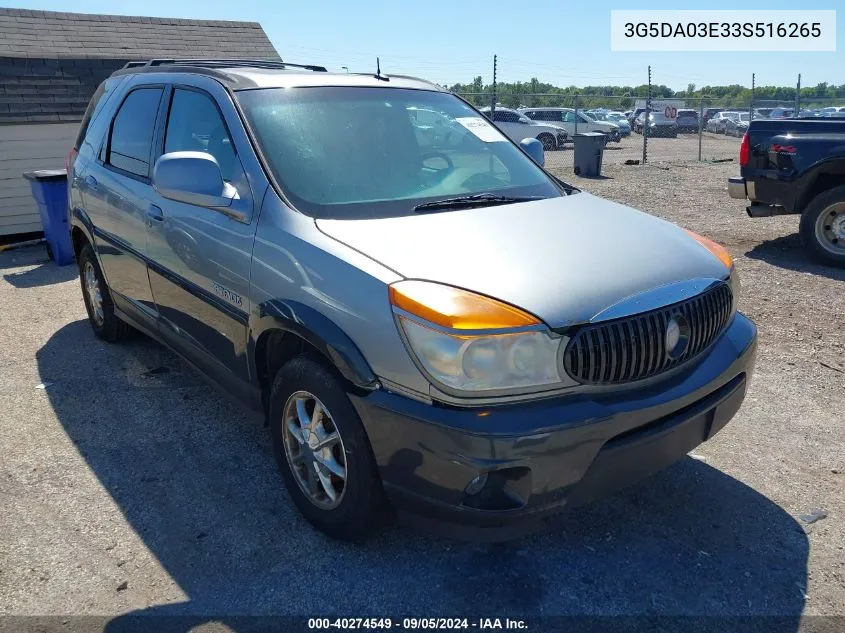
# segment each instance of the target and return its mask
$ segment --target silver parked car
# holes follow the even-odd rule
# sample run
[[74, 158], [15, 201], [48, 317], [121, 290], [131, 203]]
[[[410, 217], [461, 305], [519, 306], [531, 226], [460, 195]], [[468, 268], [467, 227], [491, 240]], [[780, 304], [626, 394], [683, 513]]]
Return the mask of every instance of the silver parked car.
[[[648, 134], [653, 137], [676, 138], [678, 133], [678, 126], [675, 120], [667, 117], [662, 112], [653, 112], [649, 114], [648, 129]], [[646, 126], [645, 119], [646, 114], [643, 111], [635, 120], [635, 130], [642, 134]]]
[[724, 123], [724, 133], [727, 135], [741, 137], [747, 131], [750, 117], [748, 112], [738, 112], [735, 117], [728, 118]]
[[406, 520], [422, 517], [488, 538], [505, 538], [540, 527], [545, 517], [631, 483], [679, 459], [727, 425], [744, 398], [754, 365], [756, 328], [736, 307], [739, 285], [731, 256], [723, 247], [663, 220], [580, 191], [545, 171], [537, 140], [515, 144], [467, 102], [429, 82], [402, 76], [327, 73], [322, 67], [263, 61], [160, 60], [131, 64], [106, 79], [92, 99], [69, 159], [69, 219], [85, 304], [95, 336], [115, 343], [138, 330], [170, 347], [269, 426], [276, 461], [293, 503], [314, 526], [337, 538], [359, 539], [389, 501]]
[[706, 131], [721, 134], [726, 134], [726, 128], [728, 120], [739, 120], [740, 113], [735, 111], [724, 111], [717, 113], [707, 121]]

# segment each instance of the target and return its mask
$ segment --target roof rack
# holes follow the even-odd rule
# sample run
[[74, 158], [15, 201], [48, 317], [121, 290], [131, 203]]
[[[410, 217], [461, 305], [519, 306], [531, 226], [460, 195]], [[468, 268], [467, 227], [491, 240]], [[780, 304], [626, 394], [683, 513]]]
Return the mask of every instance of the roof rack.
[[166, 65], [179, 65], [214, 68], [225, 67], [251, 67], [275, 69], [295, 68], [308, 70], [316, 72], [327, 72], [326, 67], [315, 65], [305, 65], [286, 62], [279, 60], [226, 59], [164, 59], [153, 59], [146, 61], [131, 61], [124, 64], [124, 69], [144, 67], [154, 67]]

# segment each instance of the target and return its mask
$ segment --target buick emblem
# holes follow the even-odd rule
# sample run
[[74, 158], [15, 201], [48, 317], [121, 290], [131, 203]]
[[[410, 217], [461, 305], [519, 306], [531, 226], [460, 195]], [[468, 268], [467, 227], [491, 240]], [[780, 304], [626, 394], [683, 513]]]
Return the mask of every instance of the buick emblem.
[[669, 357], [673, 359], [679, 358], [686, 349], [690, 334], [690, 328], [685, 318], [681, 315], [674, 315], [669, 320], [666, 329], [664, 340], [666, 352]]

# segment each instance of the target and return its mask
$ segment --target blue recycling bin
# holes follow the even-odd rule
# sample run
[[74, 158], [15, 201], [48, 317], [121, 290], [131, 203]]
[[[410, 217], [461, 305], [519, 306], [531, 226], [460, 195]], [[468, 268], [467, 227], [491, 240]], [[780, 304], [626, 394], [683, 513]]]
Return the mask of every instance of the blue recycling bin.
[[67, 180], [67, 173], [65, 169], [59, 169], [49, 170], [45, 169], [26, 172], [22, 175], [30, 182], [33, 196], [36, 201], [44, 231], [48, 254], [57, 265], [62, 266], [74, 263], [74, 256], [68, 223]]

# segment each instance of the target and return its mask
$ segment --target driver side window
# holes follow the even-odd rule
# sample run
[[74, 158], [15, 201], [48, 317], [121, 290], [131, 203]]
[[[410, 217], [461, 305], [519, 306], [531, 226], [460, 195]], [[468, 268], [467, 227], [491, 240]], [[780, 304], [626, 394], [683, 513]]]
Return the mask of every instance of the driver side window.
[[224, 181], [232, 181], [237, 163], [236, 153], [224, 121], [216, 105], [208, 95], [192, 90], [178, 88], [174, 90], [169, 113], [164, 148], [165, 153], [180, 151], [197, 151], [211, 154], [218, 161]]

